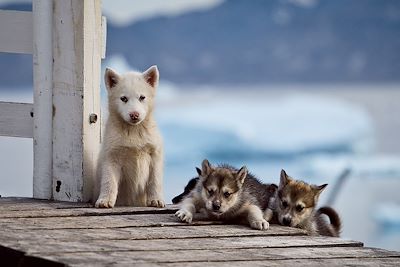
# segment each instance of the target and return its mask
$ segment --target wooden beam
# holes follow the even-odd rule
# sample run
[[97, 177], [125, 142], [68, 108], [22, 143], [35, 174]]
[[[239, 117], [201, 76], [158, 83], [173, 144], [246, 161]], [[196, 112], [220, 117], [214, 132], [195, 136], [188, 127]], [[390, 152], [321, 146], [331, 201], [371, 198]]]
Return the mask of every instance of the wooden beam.
[[19, 137], [32, 138], [33, 134], [33, 105], [28, 103], [20, 103], [4, 102], [0, 102], [0, 136], [8, 136]]
[[[150, 264], [147, 266], [155, 266], [156, 263], [163, 266], [167, 263], [174, 263], [174, 266], [181, 265], [185, 266], [190, 263], [201, 262], [205, 266], [215, 266], [221, 263], [228, 262], [232, 266], [253, 266], [251, 261], [264, 261], [264, 266], [269, 266], [269, 262], [280, 261], [281, 266], [287, 266], [284, 260], [306, 260], [329, 259], [336, 259], [337, 262], [343, 258], [351, 258], [358, 259], [360, 263], [365, 259], [384, 258], [397, 257], [397, 265], [392, 266], [398, 266], [400, 253], [387, 251], [381, 249], [352, 247], [319, 247], [311, 248], [307, 247], [275, 248], [225, 249], [225, 248], [209, 250], [173, 250], [173, 242], [171, 242], [171, 248], [158, 251], [116, 251], [96, 253], [91, 251], [87, 252], [65, 253], [66, 252], [46, 253], [31, 253], [30, 255], [60, 262], [69, 265], [78, 264], [82, 265], [108, 266], [117, 263], [122, 266], [135, 264]], [[240, 260], [241, 264], [237, 264]]]
[[[144, 239], [140, 240], [122, 239], [115, 240], [107, 239], [103, 236], [102, 239], [93, 239], [83, 235], [80, 239], [64, 238], [59, 238], [55, 239], [49, 235], [41, 235], [35, 231], [27, 231], [31, 234], [29, 235], [21, 231], [11, 234], [4, 234], [0, 239], [1, 242], [9, 247], [26, 249], [31, 253], [58, 253], [61, 251], [68, 253], [93, 252], [100, 252], [127, 251], [142, 251], [147, 253], [149, 251], [164, 251], [169, 248], [173, 248], [174, 251], [191, 250], [218, 250], [222, 248], [227, 249], [278, 248], [285, 248], [302, 247], [307, 248], [330, 247], [334, 249], [336, 247], [361, 247], [362, 243], [348, 240], [342, 240], [337, 238], [299, 236], [258, 236], [236, 237], [216, 237], [176, 239]], [[42, 246], [34, 246], [39, 242]], [[66, 233], [60, 236], [66, 236]], [[201, 229], [196, 230], [201, 231]]]
[[102, 45], [101, 58], [104, 59], [105, 59], [106, 55], [106, 49], [107, 31], [107, 20], [105, 16], [102, 16]]
[[32, 19], [32, 13], [33, 12], [4, 10], [0, 10], [0, 52], [32, 54], [33, 26]]
[[[54, 1], [53, 28], [53, 104], [54, 108], [53, 123], [53, 195], [55, 200], [75, 201], [73, 202], [89, 201], [91, 197], [97, 157], [100, 143], [100, 74], [102, 43], [101, 16], [101, 7], [100, 0], [90, 0], [84, 1], [72, 0], [70, 1]], [[92, 113], [98, 117], [96, 122], [90, 124], [89, 117]]]
[[52, 27], [53, 1], [43, 0], [33, 0], [33, 29], [34, 35], [33, 46], [33, 67], [34, 99], [34, 123], [33, 136], [34, 140], [33, 145], [34, 158], [33, 171], [33, 197], [41, 199], [51, 199], [53, 186], [52, 175], [52, 89], [53, 85], [52, 74], [53, 63], [52, 46]]

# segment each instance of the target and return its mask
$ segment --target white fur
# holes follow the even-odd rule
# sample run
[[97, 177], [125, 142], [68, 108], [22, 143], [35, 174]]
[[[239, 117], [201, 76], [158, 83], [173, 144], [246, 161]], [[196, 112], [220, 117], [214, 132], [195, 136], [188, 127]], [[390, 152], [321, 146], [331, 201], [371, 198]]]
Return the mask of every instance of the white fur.
[[[97, 172], [97, 180], [95, 191], [96, 207], [111, 208], [115, 205], [146, 206], [164, 207], [162, 187], [163, 171], [163, 148], [161, 136], [153, 116], [153, 102], [158, 81], [158, 72], [157, 67], [153, 66], [143, 73], [131, 72], [121, 75], [110, 69], [106, 69], [105, 80], [108, 94], [109, 110], [109, 117], [106, 123], [102, 147], [99, 158]], [[140, 115], [137, 120], [133, 121], [130, 116], [131, 112], [136, 112]], [[125, 104], [120, 97], [125, 97], [129, 100]], [[144, 100], [140, 100], [140, 96], [145, 96]]]

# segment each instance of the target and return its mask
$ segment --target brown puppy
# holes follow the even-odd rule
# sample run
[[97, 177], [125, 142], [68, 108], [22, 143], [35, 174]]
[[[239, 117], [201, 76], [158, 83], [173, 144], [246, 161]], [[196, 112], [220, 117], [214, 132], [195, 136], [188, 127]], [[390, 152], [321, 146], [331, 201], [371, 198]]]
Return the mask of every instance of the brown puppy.
[[[283, 169], [280, 176], [280, 182], [275, 199], [275, 204], [270, 210], [274, 210], [274, 214], [279, 223], [286, 226], [296, 227], [306, 230], [311, 235], [321, 235], [338, 237], [340, 235], [341, 227], [341, 222], [340, 218], [334, 209], [329, 207], [323, 207], [317, 210], [316, 209], [319, 197], [321, 193], [328, 184], [324, 184], [319, 186], [308, 184], [302, 181], [296, 180], [287, 175]], [[327, 223], [326, 216], [329, 218], [330, 222]]]
[[202, 170], [198, 169], [199, 177], [195, 187], [182, 201], [180, 210], [176, 211], [176, 216], [185, 222], [190, 223], [193, 218], [193, 214], [204, 208], [209, 218], [226, 221], [237, 220], [245, 220], [253, 229], [265, 230], [269, 228], [269, 223], [263, 217], [263, 211], [267, 208], [270, 196], [273, 196], [277, 187], [276, 185], [266, 185], [259, 182], [255, 177], [248, 173], [246, 167], [243, 167], [238, 170], [228, 165], [223, 165], [215, 167], [211, 166], [207, 159], [202, 162]]

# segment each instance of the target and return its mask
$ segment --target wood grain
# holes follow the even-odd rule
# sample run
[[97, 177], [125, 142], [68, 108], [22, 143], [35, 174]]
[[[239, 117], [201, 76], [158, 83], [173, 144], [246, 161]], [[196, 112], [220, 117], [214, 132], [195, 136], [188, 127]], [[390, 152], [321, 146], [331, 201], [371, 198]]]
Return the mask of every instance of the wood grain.
[[[58, 253], [63, 252], [67, 253], [80, 252], [96, 252], [135, 251], [175, 251], [178, 253], [182, 250], [209, 250], [230, 249], [270, 248], [310, 247], [361, 247], [363, 243], [349, 240], [343, 240], [336, 238], [332, 238], [300, 236], [258, 236], [236, 237], [211, 237], [207, 238], [201, 237], [194, 238], [168, 239], [144, 239], [140, 240], [130, 239], [121, 239], [117, 240], [109, 239], [93, 239], [81, 238], [60, 240], [49, 236], [42, 236], [33, 234], [29, 238], [17, 239], [6, 235], [1, 238], [3, 244], [11, 248], [31, 253]], [[35, 246], [38, 242], [42, 246]]]
[[266, 231], [253, 230], [244, 225], [225, 225], [220, 222], [207, 221], [200, 213], [196, 215], [195, 223], [190, 225], [182, 223], [174, 216], [175, 206], [168, 206], [164, 209], [136, 207], [120, 207], [113, 209], [95, 209], [87, 207], [84, 203], [54, 202], [20, 198], [0, 198], [0, 252], [2, 263], [10, 266], [20, 264], [40, 266], [133, 266], [236, 266], [289, 266], [296, 265], [319, 266], [323, 265], [332, 266], [354, 265], [361, 266], [400, 266], [400, 252], [396, 252], [373, 248], [365, 248], [361, 242], [337, 238], [310, 236], [300, 229], [273, 225]]
[[[93, 181], [100, 142], [100, 74], [102, 42], [101, 25], [101, 7], [100, 0], [90, 0], [86, 1], [73, 0], [69, 1], [53, 1], [54, 6], [53, 21], [53, 103], [54, 107], [53, 122], [53, 199], [77, 202], [86, 202], [90, 200], [92, 193]], [[89, 117], [92, 113], [97, 114], [99, 120], [95, 123], [89, 123]]]
[[[301, 259], [291, 260], [285, 259], [281, 260], [255, 261], [236, 261], [214, 262], [205, 261], [201, 262], [185, 262], [184, 265], [186, 267], [198, 267], [213, 266], [224, 267], [247, 266], [258, 267], [265, 266], [269, 266], [273, 267], [278, 266], [302, 266], [313, 267], [330, 266], [334, 267], [351, 266], [362, 266], [366, 267], [377, 266], [383, 267], [388, 266], [398, 266], [399, 262], [399, 258], [386, 258], [365, 258], [361, 260], [352, 258], [318, 259]], [[142, 267], [160, 267], [158, 266], [168, 267], [177, 266], [177, 263], [151, 263], [148, 262], [144, 263], [135, 263], [135, 266]], [[118, 266], [132, 266], [132, 262], [130, 263], [118, 263]], [[86, 266], [83, 264], [74, 264], [74, 266]]]
[[94, 252], [58, 253], [33, 253], [30, 255], [39, 256], [48, 259], [61, 261], [68, 264], [75, 264], [110, 265], [116, 263], [120, 264], [147, 263], [176, 263], [185, 264], [195, 262], [213, 262], [217, 264], [221, 262], [247, 261], [248, 265], [253, 261], [264, 261], [267, 265], [269, 261], [282, 260], [336, 259], [339, 260], [343, 258], [353, 258], [362, 260], [364, 259], [386, 257], [396, 257], [400, 263], [400, 253], [387, 251], [378, 249], [351, 247], [338, 247], [334, 248], [328, 247], [310, 247], [302, 248], [274, 248], [240, 249], [197, 250], [180, 250], [179, 252], [171, 250], [167, 251], [147, 251], [144, 253], [141, 251], [126, 251], [106, 252], [98, 253]]
[[42, 205], [38, 205], [34, 207], [38, 209], [32, 210], [32, 205], [25, 205], [22, 207], [14, 206], [10, 206], [9, 209], [4, 209], [0, 205], [0, 212], [1, 210], [0, 218], [30, 218], [53, 217], [60, 217], [83, 216], [95, 216], [118, 215], [148, 214], [171, 214], [175, 213], [177, 209], [173, 207], [170, 207], [155, 209], [148, 207], [119, 207], [111, 209], [107, 209], [85, 208], [85, 207], [74, 209], [70, 206], [66, 208], [60, 208], [54, 209], [48, 206]]
[[51, 199], [53, 194], [52, 169], [52, 128], [53, 106], [52, 95], [53, 81], [52, 77], [53, 59], [52, 39], [53, 5], [53, 1], [41, 0], [33, 0], [32, 4], [33, 14], [33, 74], [34, 96], [34, 118], [33, 136], [34, 140], [33, 145], [34, 160], [33, 165], [33, 197], [44, 199]]

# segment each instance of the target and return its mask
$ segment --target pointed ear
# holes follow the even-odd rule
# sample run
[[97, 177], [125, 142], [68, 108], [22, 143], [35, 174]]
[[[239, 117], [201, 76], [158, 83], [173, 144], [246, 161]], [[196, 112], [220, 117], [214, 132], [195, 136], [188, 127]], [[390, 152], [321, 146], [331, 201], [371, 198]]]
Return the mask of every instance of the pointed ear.
[[211, 165], [207, 159], [204, 159], [202, 163], [202, 167], [201, 174], [202, 177], [206, 177], [211, 174], [212, 170], [212, 166]]
[[144, 72], [143, 71], [143, 75], [146, 81], [150, 86], [154, 87], [154, 88], [158, 86], [159, 77], [159, 73], [158, 69], [156, 65], [154, 65], [152, 66]]
[[244, 166], [240, 169], [239, 169], [236, 175], [237, 182], [238, 180], [240, 184], [243, 184], [248, 174], [248, 171], [246, 167]]
[[201, 169], [200, 170], [197, 166], [196, 169], [196, 170], [199, 176], [203, 175], [202, 174]]
[[324, 185], [315, 186], [317, 185], [312, 185], [312, 188], [314, 192], [314, 196], [316, 202], [317, 201], [319, 197], [322, 192], [326, 187], [329, 184], [322, 184]]
[[279, 188], [282, 188], [289, 183], [290, 179], [286, 172], [284, 172], [286, 171], [282, 169], [280, 175], [280, 181]]
[[110, 68], [106, 68], [105, 73], [104, 80], [105, 78], [105, 83], [107, 90], [109, 90], [116, 86], [120, 80], [120, 75], [116, 72]]

